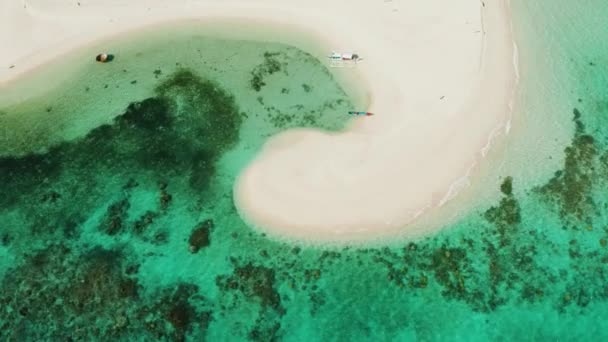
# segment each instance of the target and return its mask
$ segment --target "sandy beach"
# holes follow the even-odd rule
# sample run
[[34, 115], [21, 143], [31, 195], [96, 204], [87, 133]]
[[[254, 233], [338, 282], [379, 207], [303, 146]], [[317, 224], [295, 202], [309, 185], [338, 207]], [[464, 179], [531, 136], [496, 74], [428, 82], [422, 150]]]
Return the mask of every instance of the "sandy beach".
[[[457, 195], [460, 188], [468, 184], [467, 177], [488, 152], [494, 135], [507, 130], [513, 93], [517, 80], [516, 51], [512, 36], [508, 0], [464, 0], [448, 3], [438, 0], [367, 1], [359, 3], [336, 1], [329, 4], [323, 1], [289, 2], [276, 0], [256, 1], [177, 1], [170, 4], [159, 1], [36, 1], [5, 2], [1, 6], [0, 43], [7, 48], [0, 57], [0, 85], [5, 84], [83, 44], [111, 35], [171, 20], [224, 18], [265, 22], [268, 28], [249, 34], [263, 37], [274, 28], [292, 28], [318, 38], [320, 46], [330, 46], [339, 51], [355, 51], [365, 58], [355, 69], [335, 71], [345, 80], [354, 72], [371, 100], [370, 108], [352, 109], [373, 112], [374, 116], [357, 118], [346, 131], [333, 135], [311, 130], [288, 131], [270, 139], [261, 153], [235, 182], [234, 199], [240, 214], [251, 224], [275, 236], [320, 241], [358, 240], [389, 234], [408, 235], [408, 225], [430, 209], [440, 206]], [[275, 34], [268, 38], [306, 49], [310, 47], [288, 34]]]

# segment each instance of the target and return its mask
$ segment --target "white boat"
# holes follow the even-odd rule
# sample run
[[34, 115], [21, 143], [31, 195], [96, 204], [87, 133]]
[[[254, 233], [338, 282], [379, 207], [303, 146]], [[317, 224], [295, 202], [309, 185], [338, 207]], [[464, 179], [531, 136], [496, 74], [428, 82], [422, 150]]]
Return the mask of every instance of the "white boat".
[[327, 57], [333, 61], [352, 61], [356, 62], [363, 59], [357, 54], [355, 53], [341, 53], [333, 51], [331, 55]]

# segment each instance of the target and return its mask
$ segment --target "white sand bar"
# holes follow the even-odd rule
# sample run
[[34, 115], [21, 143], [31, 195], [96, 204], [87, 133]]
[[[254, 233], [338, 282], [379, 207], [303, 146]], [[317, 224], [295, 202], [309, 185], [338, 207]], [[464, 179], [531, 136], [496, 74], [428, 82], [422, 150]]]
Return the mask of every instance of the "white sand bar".
[[285, 133], [269, 141], [264, 151], [244, 172], [235, 187], [236, 205], [248, 221], [268, 232], [291, 238], [322, 241], [359, 240], [380, 237], [392, 234], [408, 235], [408, 224], [429, 209], [438, 206], [456, 194], [456, 187], [480, 159], [494, 132], [505, 125], [510, 116], [510, 103], [516, 81], [516, 73], [508, 3], [500, 0], [484, 1], [405, 0], [388, 2], [380, 0], [355, 2], [345, 6], [320, 7], [334, 24], [328, 32], [335, 35], [337, 43], [348, 37], [352, 38], [352, 45], [366, 59], [359, 67], [367, 80], [372, 97], [371, 111], [375, 116], [359, 118], [346, 132], [336, 135], [304, 130]]
[[[458, 192], [456, 187], [482, 159], [494, 132], [505, 127], [510, 115], [510, 104], [516, 82], [516, 70], [508, 0], [343, 0], [333, 1], [321, 0], [291, 1], [280, 0], [238, 1], [187, 0], [179, 1], [139, 0], [14, 0], [0, 3], [0, 45], [6, 47], [0, 55], [0, 83], [4, 83], [61, 54], [92, 40], [145, 25], [181, 18], [229, 18], [262, 20], [306, 30], [322, 39], [324, 44], [344, 52], [356, 52], [365, 59], [352, 72], [359, 73], [371, 100], [370, 108], [353, 108], [353, 110], [375, 112], [374, 116], [357, 118], [345, 132], [333, 135], [313, 130], [293, 130], [270, 139], [259, 156], [241, 174], [234, 187], [235, 201], [240, 214], [251, 224], [276, 236], [319, 241], [348, 241], [369, 239], [392, 234], [408, 235], [409, 224], [426, 211], [439, 206]], [[298, 42], [283, 38], [282, 31], [269, 38], [298, 46]]]

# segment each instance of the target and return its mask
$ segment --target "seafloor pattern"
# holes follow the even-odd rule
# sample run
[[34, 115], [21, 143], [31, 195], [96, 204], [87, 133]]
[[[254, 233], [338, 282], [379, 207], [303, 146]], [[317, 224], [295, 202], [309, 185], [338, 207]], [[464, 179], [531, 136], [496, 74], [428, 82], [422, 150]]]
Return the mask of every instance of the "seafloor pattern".
[[[184, 66], [170, 72], [150, 70], [157, 80], [152, 97], [132, 103], [110, 122], [92, 129], [86, 135], [57, 144], [42, 151], [0, 157], [0, 277], [0, 339], [11, 341], [177, 340], [330, 341], [437, 340], [509, 340], [607, 340], [608, 332], [604, 322], [608, 309], [608, 101], [600, 86], [572, 96], [571, 118], [572, 138], [564, 150], [563, 165], [549, 181], [529, 189], [520, 189], [518, 178], [504, 177], [499, 200], [434, 237], [377, 248], [314, 248], [272, 241], [246, 227], [232, 206], [231, 189], [236, 172], [259, 146], [261, 139], [250, 146], [242, 141], [249, 115], [221, 85]], [[289, 96], [290, 92], [315, 93], [314, 85], [298, 82], [298, 89], [278, 86], [274, 75], [287, 72], [290, 58], [274, 51], [265, 52], [247, 76], [249, 89], [265, 112], [261, 120], [268, 125], [254, 133], [261, 137], [298, 124], [339, 128], [325, 122], [320, 113], [350, 108], [345, 96], [328, 97], [317, 110], [295, 105], [296, 115], [267, 105], [269, 88], [275, 96]], [[584, 60], [581, 78], [590, 84], [608, 84], [598, 65], [607, 59]]]
[[489, 315], [505, 308], [531, 307], [562, 316], [589, 315], [608, 304], [608, 240], [607, 209], [608, 152], [603, 135], [586, 127], [585, 117], [608, 114], [606, 108], [587, 104], [585, 99], [572, 112], [575, 129], [571, 143], [565, 150], [565, 163], [546, 184], [516, 196], [517, 179], [504, 178], [501, 200], [467, 223], [431, 238], [386, 248], [327, 250], [278, 244], [250, 231], [237, 217], [234, 208], [224, 206], [229, 200], [229, 184], [214, 184], [217, 159], [237, 142], [242, 117], [232, 98], [212, 82], [200, 78], [187, 69], [166, 77], [156, 88], [156, 96], [132, 104], [109, 124], [92, 129], [85, 137], [50, 148], [47, 152], [16, 157], [4, 156], [0, 161], [0, 175], [4, 194], [0, 199], [3, 249], [14, 258], [14, 265], [4, 270], [1, 285], [0, 335], [9, 340], [99, 340], [136, 338], [169, 340], [209, 336], [263, 341], [304, 338], [293, 324], [308, 327], [318, 324], [322, 327], [308, 338], [373, 340], [395, 338], [408, 329], [424, 340], [438, 338], [417, 312], [427, 312], [418, 307], [444, 305], [462, 304], [454, 314]]

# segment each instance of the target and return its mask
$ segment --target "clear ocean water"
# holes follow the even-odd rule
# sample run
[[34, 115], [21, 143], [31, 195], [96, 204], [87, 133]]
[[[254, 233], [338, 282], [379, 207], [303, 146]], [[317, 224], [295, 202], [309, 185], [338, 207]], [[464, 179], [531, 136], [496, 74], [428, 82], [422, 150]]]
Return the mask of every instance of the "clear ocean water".
[[11, 341], [205, 340], [212, 341], [498, 341], [522, 340], [599, 341], [608, 339], [608, 149], [608, 50], [607, 1], [589, 0], [582, 4], [564, 0], [512, 1], [521, 62], [521, 86], [518, 94], [512, 132], [501, 152], [503, 164], [493, 203], [486, 203], [437, 234], [415, 241], [399, 241], [386, 246], [322, 248], [275, 241], [248, 228], [237, 215], [231, 199], [234, 179], [270, 135], [298, 125], [337, 131], [347, 124], [346, 112], [355, 106], [323, 65], [304, 51], [280, 44], [213, 39], [191, 27], [152, 31], [113, 42], [111, 48], [118, 58], [103, 66], [73, 57], [0, 91], [0, 339]]

